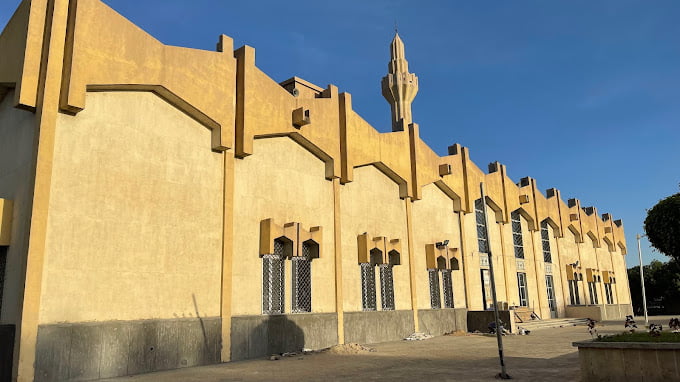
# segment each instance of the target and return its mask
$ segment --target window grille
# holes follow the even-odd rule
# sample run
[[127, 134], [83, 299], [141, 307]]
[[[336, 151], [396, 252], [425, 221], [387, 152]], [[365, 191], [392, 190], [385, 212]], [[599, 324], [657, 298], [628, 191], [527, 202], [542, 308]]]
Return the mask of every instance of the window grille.
[[599, 301], [597, 293], [597, 288], [595, 283], [593, 282], [588, 282], [591, 304], [599, 304]]
[[311, 266], [310, 247], [305, 244], [302, 245], [303, 257], [293, 257], [292, 262], [292, 305], [291, 309], [293, 313], [311, 312]]
[[551, 254], [548, 225], [546, 221], [541, 222], [541, 235], [543, 254], [545, 263], [552, 263]]
[[388, 264], [382, 264], [379, 266], [380, 272], [381, 290], [381, 294], [382, 310], [394, 310], [395, 308], [394, 296], [393, 273], [393, 266]]
[[263, 314], [282, 314], [284, 311], [284, 281], [285, 267], [284, 244], [278, 241], [274, 241], [274, 254], [263, 255]]
[[360, 266], [361, 271], [362, 289], [362, 306], [364, 311], [376, 311], [376, 296], [375, 273], [375, 268], [373, 264], [367, 263], [361, 263]]
[[519, 294], [520, 306], [528, 306], [528, 297], [527, 284], [526, 273], [519, 272], [517, 273]]
[[554, 285], [553, 276], [551, 275], [546, 275], [546, 287], [547, 291], [548, 301], [549, 310], [552, 312], [557, 311], [556, 301], [555, 300]]
[[431, 308], [433, 309], [437, 309], [441, 308], [439, 281], [438, 269], [428, 269], [429, 281], [430, 290]]
[[442, 281], [443, 285], [444, 303], [444, 308], [454, 308], [453, 294], [452, 275], [452, 270], [442, 270]]
[[493, 308], [493, 302], [491, 288], [490, 274], [488, 269], [480, 269], [481, 276], [483, 305], [484, 310], [488, 309]]
[[475, 209], [477, 232], [478, 246], [479, 252], [488, 253], [489, 251], [486, 221], [485, 219], [484, 210], [485, 206], [481, 198], [475, 201]]
[[514, 250], [516, 258], [524, 258], [523, 240], [522, 235], [522, 230], [520, 216], [519, 212], [515, 211], [511, 213], [511, 221], [513, 236], [513, 242]]
[[578, 281], [576, 280], [569, 280], [568, 283], [569, 284], [570, 296], [571, 304], [574, 305], [580, 305], [580, 297], [579, 292]]

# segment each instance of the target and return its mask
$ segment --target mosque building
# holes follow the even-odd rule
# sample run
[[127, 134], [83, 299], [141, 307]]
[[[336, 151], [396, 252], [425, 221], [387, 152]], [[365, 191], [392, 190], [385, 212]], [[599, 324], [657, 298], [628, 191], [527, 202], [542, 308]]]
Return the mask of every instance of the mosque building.
[[410, 106], [418, 90], [418, 77], [409, 70], [403, 41], [397, 33], [391, 43], [387, 75], [382, 80], [382, 93], [391, 107], [392, 132], [379, 132], [353, 110], [351, 95], [332, 85], [321, 87], [297, 77], [278, 83], [257, 67], [255, 49], [247, 45], [234, 50], [232, 38], [220, 35], [215, 52], [164, 45], [99, 0], [23, 0], [0, 36], [0, 380], [39, 381], [95, 379], [253, 358], [306, 348], [319, 349], [343, 343], [369, 343], [401, 339], [417, 331], [436, 335], [468, 329], [492, 309], [490, 266], [494, 268], [498, 307], [514, 323], [533, 318], [618, 318], [632, 313], [626, 270], [626, 245], [622, 222], [574, 199], [565, 200], [557, 189], [539, 190], [535, 178], [509, 179], [505, 165], [494, 161], [485, 172], [471, 161], [468, 148], [455, 143], [440, 157], [420, 137]]

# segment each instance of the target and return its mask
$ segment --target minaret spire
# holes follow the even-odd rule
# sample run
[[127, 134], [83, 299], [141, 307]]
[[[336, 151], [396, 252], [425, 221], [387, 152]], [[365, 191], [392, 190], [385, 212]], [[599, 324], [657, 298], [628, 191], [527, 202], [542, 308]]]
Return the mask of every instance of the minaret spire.
[[396, 30], [395, 25], [395, 35], [390, 45], [390, 53], [391, 59], [388, 65], [388, 74], [382, 80], [382, 91], [383, 95], [391, 106], [392, 122], [392, 131], [401, 131], [412, 122], [411, 104], [418, 90], [418, 79], [416, 75], [408, 72], [408, 63], [405, 58], [405, 49], [404, 44]]

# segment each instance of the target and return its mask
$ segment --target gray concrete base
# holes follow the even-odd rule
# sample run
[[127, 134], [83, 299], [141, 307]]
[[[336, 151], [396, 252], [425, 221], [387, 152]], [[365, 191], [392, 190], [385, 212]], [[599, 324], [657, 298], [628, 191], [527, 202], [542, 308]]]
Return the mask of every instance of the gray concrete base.
[[221, 319], [217, 317], [208, 318], [126, 321], [116, 321], [66, 324], [40, 325], [38, 329], [36, 348], [35, 381], [87, 380], [128, 375], [200, 365], [219, 363], [221, 346]]
[[467, 309], [462, 308], [460, 309], [440, 309], [418, 310], [419, 325], [419, 331], [437, 336], [459, 330], [467, 331]]
[[261, 357], [286, 352], [300, 351], [304, 348], [313, 349], [319, 349], [329, 347], [338, 343], [337, 328], [337, 313], [307, 313], [303, 314], [278, 315], [236, 316], [232, 318], [231, 333], [231, 361]]
[[400, 340], [408, 336], [414, 332], [413, 310], [400, 310], [398, 311], [347, 312], [344, 313], [344, 325], [345, 343], [376, 343], [380, 342]]
[[574, 318], [590, 318], [597, 321], [610, 320], [615, 320], [624, 319], [626, 315], [633, 315], [631, 304], [618, 304], [606, 305], [568, 305], [566, 308], [566, 316]]

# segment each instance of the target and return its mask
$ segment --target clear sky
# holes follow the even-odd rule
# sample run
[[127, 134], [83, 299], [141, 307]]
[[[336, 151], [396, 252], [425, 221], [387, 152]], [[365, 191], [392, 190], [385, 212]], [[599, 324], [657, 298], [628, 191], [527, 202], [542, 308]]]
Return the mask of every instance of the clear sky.
[[[449, 145], [459, 143], [470, 148], [471, 157], [483, 171], [495, 160], [505, 164], [513, 181], [528, 175], [536, 179], [541, 190], [558, 187], [564, 199], [579, 198], [583, 206], [596, 205], [600, 214], [610, 212], [617, 219], [623, 219], [627, 237], [629, 267], [637, 262], [635, 234], [641, 232], [646, 211], [660, 199], [678, 191], [680, 180], [680, 0], [461, 1], [392, 1], [380, 0], [310, 1], [104, 0], [109, 5], [166, 44], [213, 50], [219, 34], [231, 35], [237, 48], [245, 44], [256, 48], [256, 65], [278, 82], [296, 75], [323, 87], [330, 83], [353, 95], [353, 108], [379, 131], [390, 131], [390, 107], [381, 96], [380, 79], [386, 74], [395, 21], [404, 42], [411, 71], [419, 76], [420, 89], [413, 105], [414, 122], [420, 124], [421, 136], [439, 155], [445, 155]], [[4, 0], [0, 5], [0, 25], [5, 25], [19, 0]], [[643, 261], [668, 258], [652, 251], [643, 240]]]

